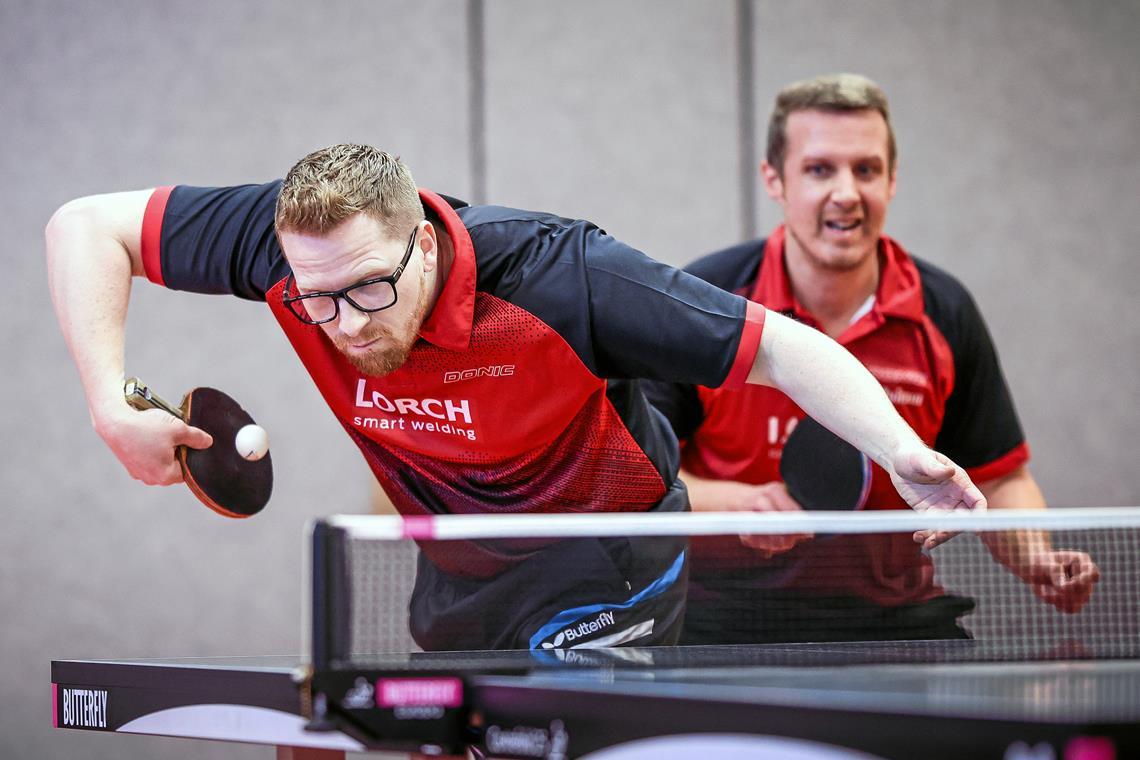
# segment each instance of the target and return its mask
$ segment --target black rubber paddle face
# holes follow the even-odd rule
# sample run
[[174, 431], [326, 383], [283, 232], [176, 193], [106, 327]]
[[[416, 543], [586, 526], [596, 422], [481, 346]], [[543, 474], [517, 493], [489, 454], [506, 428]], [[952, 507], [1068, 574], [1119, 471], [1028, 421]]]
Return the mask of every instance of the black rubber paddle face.
[[806, 510], [862, 510], [867, 498], [871, 479], [870, 461], [865, 455], [809, 417], [805, 417], [797, 425], [785, 443], [780, 462], [780, 473], [791, 497]]
[[183, 416], [188, 425], [202, 429], [213, 437], [213, 446], [202, 450], [180, 447], [179, 454], [186, 483], [201, 501], [219, 514], [234, 518], [245, 518], [258, 513], [267, 505], [272, 492], [273, 477], [271, 458], [268, 452], [258, 461], [245, 460], [237, 451], [234, 444], [237, 432], [246, 425], [255, 424], [251, 416], [233, 399], [226, 394], [213, 388], [201, 387], [191, 391], [182, 402]]

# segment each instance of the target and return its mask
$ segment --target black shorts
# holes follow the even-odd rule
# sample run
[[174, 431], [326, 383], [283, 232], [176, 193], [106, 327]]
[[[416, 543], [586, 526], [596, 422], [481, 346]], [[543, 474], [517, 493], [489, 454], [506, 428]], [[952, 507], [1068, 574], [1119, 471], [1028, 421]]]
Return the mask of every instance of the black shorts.
[[[687, 538], [681, 537], [620, 537], [616, 538], [575, 538], [553, 542], [496, 576], [486, 579], [465, 578], [443, 572], [421, 553], [410, 605], [410, 629], [415, 642], [427, 651], [494, 649], [560, 649], [630, 645], [647, 646], [675, 644], [681, 632], [688, 576]], [[664, 511], [685, 511], [689, 507], [684, 487], [678, 481], [656, 509]]]
[[974, 601], [967, 597], [946, 594], [920, 603], [891, 606], [882, 606], [865, 599], [846, 595], [821, 595], [789, 590], [738, 590], [690, 600], [681, 638], [681, 644], [753, 644], [776, 643], [946, 639], [967, 639], [970, 635], [959, 625], [958, 618], [974, 610]]

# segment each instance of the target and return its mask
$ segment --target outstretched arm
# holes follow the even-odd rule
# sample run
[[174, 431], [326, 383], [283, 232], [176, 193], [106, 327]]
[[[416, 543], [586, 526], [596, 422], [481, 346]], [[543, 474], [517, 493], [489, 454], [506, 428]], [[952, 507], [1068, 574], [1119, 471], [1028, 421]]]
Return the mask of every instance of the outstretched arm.
[[[776, 387], [791, 398], [812, 417], [862, 451], [889, 473], [896, 488], [907, 503], [914, 509], [985, 509], [986, 499], [964, 471], [944, 456], [928, 448], [899, 415], [878, 382], [851, 354], [825, 335], [779, 314], [770, 311], [766, 313], [763, 337], [748, 382]], [[928, 547], [948, 539], [949, 533], [923, 537]]]
[[209, 435], [160, 411], [136, 412], [123, 399], [125, 326], [132, 276], [142, 276], [141, 227], [151, 190], [85, 197], [65, 204], [52, 217], [45, 230], [50, 291], [60, 327], [78, 369], [94, 427], [134, 478], [153, 484], [179, 483], [183, 477], [173, 451], [178, 444], [205, 449], [211, 442]]

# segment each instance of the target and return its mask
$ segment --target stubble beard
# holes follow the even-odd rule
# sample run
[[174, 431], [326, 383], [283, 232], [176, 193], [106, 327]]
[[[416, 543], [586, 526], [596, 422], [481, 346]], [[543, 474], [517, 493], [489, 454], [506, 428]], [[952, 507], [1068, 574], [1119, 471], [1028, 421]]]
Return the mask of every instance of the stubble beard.
[[416, 307], [403, 325], [399, 337], [390, 329], [379, 325], [355, 338], [354, 342], [368, 341], [380, 338], [388, 345], [362, 353], [349, 353], [349, 340], [341, 335], [334, 336], [334, 341], [340, 351], [355, 369], [367, 376], [382, 377], [402, 367], [419, 337], [419, 332], [427, 312], [427, 288], [421, 287]]
[[812, 266], [819, 270], [840, 273], [848, 272], [859, 269], [864, 266], [867, 259], [877, 251], [878, 240], [871, 240], [870, 228], [863, 226], [863, 239], [853, 246], [839, 246], [821, 239], [825, 233], [822, 220], [817, 229], [816, 239], [803, 240], [789, 225], [788, 232], [795, 240], [798, 246]]

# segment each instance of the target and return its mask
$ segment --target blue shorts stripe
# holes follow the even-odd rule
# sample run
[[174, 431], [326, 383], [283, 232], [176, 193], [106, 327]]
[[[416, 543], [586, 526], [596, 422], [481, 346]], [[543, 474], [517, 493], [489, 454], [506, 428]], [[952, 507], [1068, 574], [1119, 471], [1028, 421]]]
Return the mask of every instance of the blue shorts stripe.
[[621, 604], [598, 604], [575, 607], [558, 613], [530, 638], [529, 645], [531, 649], [538, 649], [541, 642], [558, 630], [569, 626], [582, 618], [591, 616], [606, 610], [627, 610], [664, 593], [677, 581], [685, 564], [686, 552], [682, 550], [666, 571], [640, 592]]

